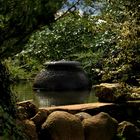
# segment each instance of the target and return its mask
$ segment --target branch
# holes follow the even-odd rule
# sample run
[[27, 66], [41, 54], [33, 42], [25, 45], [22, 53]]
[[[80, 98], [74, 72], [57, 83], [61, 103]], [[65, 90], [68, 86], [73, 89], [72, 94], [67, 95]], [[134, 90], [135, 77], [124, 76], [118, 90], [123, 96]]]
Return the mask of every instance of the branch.
[[70, 8], [67, 8], [69, 9], [62, 14], [62, 15], [55, 19], [55, 21], [59, 20], [59, 19], [64, 17], [68, 12], [71, 12], [72, 8], [76, 8], [74, 7], [81, 1], [79, 0], [73, 4]]

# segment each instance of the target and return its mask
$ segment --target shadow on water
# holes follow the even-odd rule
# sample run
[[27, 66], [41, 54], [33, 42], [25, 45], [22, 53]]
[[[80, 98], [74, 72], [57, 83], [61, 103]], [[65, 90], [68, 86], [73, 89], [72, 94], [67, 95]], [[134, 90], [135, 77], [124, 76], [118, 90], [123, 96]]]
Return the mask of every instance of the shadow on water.
[[12, 87], [16, 94], [18, 100], [20, 101], [29, 100], [33, 100], [33, 101], [38, 107], [42, 107], [55, 106], [62, 105], [79, 104], [84, 103], [97, 102], [97, 98], [92, 90], [90, 91], [92, 92], [86, 91], [79, 91], [59, 92], [53, 92], [45, 91], [47, 92], [41, 91], [33, 91], [32, 88], [32, 82], [21, 82], [14, 85]]

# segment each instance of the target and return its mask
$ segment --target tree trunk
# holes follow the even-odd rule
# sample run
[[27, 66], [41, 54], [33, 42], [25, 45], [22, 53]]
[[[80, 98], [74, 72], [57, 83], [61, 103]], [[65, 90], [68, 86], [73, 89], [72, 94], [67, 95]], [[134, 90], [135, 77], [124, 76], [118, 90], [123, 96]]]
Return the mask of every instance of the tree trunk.
[[3, 109], [5, 111], [9, 114], [13, 116], [14, 118], [16, 110], [15, 105], [15, 97], [10, 88], [10, 82], [11, 84], [10, 79], [9, 75], [10, 77], [8, 70], [3, 62], [0, 61], [0, 105]]

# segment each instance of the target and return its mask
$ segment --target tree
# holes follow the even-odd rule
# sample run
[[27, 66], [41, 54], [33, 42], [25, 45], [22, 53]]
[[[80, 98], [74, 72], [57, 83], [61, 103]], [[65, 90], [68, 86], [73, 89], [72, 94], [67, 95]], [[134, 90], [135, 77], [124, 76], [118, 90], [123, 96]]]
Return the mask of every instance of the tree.
[[[132, 68], [133, 67], [138, 67], [139, 56], [138, 41], [139, 23], [138, 25], [139, 10], [138, 6], [139, 2], [135, 1], [131, 2], [127, 0], [124, 2], [120, 0], [114, 1], [115, 0], [107, 1], [101, 0], [102, 4], [101, 5], [101, 10], [100, 14], [95, 17], [92, 17], [90, 12], [89, 12], [88, 8], [82, 8], [83, 12], [84, 13], [82, 17], [78, 16], [78, 13], [74, 10], [78, 10], [79, 6], [78, 3], [82, 7], [84, 2], [79, 0], [75, 3], [70, 5], [71, 7], [61, 16], [58, 21], [56, 21], [54, 25], [51, 25], [51, 30], [47, 28], [42, 28], [42, 31], [37, 32], [31, 37], [28, 46], [26, 51], [25, 49], [23, 55], [28, 54], [31, 56], [35, 57], [41, 61], [48, 60], [73, 59], [81, 60], [84, 64], [84, 67], [90, 69], [88, 71], [96, 67], [94, 60], [98, 60], [96, 56], [101, 56], [102, 53], [104, 58], [102, 65], [106, 73], [103, 77], [103, 80], [112, 79], [119, 79], [126, 80], [134, 74], [128, 75]], [[92, 3], [90, 3], [92, 7], [96, 6]], [[91, 60], [89, 65], [88, 60]], [[94, 11], [92, 8], [90, 11]], [[133, 65], [130, 64], [130, 60], [131, 62]], [[93, 75], [91, 71], [91, 76]], [[97, 52], [93, 51], [96, 50]], [[68, 13], [71, 12], [71, 14]], [[102, 61], [102, 59], [99, 60]]]
[[108, 26], [111, 26], [111, 30], [116, 34], [115, 44], [114, 48], [110, 50], [109, 55], [109, 56], [105, 59], [104, 64], [105, 75], [103, 76], [103, 80], [107, 81], [118, 80], [129, 83], [133, 80], [133, 83], [136, 84], [135, 82], [137, 82], [136, 79], [139, 74], [139, 68], [140, 62], [139, 58], [140, 52], [139, 48], [140, 42], [140, 26], [139, 22], [140, 14], [140, 7], [139, 9], [140, 2], [136, 0], [132, 1], [128, 0], [123, 1], [121, 0], [109, 0], [107, 4], [106, 8], [103, 15], [103, 19], [107, 21]]
[[16, 53], [22, 50], [25, 43], [33, 31], [38, 29], [42, 26], [47, 25], [54, 21], [54, 15], [58, 9], [62, 6], [63, 0], [60, 0], [56, 2], [55, 0], [50, 1], [42, 0], [37, 0], [35, 1], [31, 0], [32, 1], [26, 0], [21, 1], [15, 0], [4, 0], [6, 1], [1, 1], [0, 6], [0, 21], [1, 19], [0, 26], [0, 33], [1, 35], [0, 40], [1, 44], [0, 53], [1, 59], [7, 57]]
[[[64, 1], [62, 0], [54, 1], [56, 0], [35, 0], [37, 1], [31, 0], [1, 0], [0, 3], [0, 58], [1, 56], [0, 63], [0, 84], [1, 88], [0, 97], [0, 119], [4, 117], [3, 113], [1, 112], [2, 110], [10, 115], [10, 116], [15, 117], [16, 110], [14, 96], [10, 89], [10, 84], [9, 75], [5, 65], [4, 66], [3, 60], [8, 57], [13, 55], [22, 50], [24, 45], [27, 41], [29, 37], [33, 32], [35, 30], [40, 29], [41, 26], [48, 25], [52, 22], [54, 21], [54, 14], [58, 11], [56, 10], [60, 9]], [[8, 120], [4, 121], [8, 123]], [[1, 128], [0, 129], [2, 132]]]
[[[47, 27], [45, 27], [40, 31], [37, 32], [33, 34], [26, 45], [25, 49], [15, 56], [13, 60], [8, 63], [10, 63], [14, 65], [14, 69], [17, 66], [18, 69], [19, 67], [24, 71], [28, 73], [28, 69], [30, 69], [34, 71], [34, 69], [31, 62], [35, 62], [40, 62], [40, 65], [38, 63], [37, 67], [41, 65], [46, 61], [53, 61], [65, 59], [66, 60], [76, 60], [81, 62], [84, 68], [88, 73], [91, 80], [91, 81], [95, 83], [95, 75], [92, 70], [95, 66], [95, 65], [99, 64], [102, 58], [105, 54], [105, 52], [103, 55], [103, 49], [104, 49], [108, 50], [105, 48], [109, 43], [107, 40], [106, 42], [107, 45], [101, 46], [102, 42], [98, 41], [102, 39], [102, 35], [104, 32], [104, 30], [100, 30], [100, 28], [98, 24], [97, 24], [99, 17], [91, 17], [91, 15], [79, 15], [79, 14], [78, 10], [74, 12], [65, 14], [65, 16], [64, 16], [53, 24], [51, 30]], [[107, 39], [107, 36], [104, 36], [104, 40]], [[24, 63], [21, 63], [21, 59], [22, 61]], [[15, 77], [17, 77], [16, 74]], [[16, 63], [14, 64], [15, 61]], [[29, 71], [31, 74], [30, 70]]]

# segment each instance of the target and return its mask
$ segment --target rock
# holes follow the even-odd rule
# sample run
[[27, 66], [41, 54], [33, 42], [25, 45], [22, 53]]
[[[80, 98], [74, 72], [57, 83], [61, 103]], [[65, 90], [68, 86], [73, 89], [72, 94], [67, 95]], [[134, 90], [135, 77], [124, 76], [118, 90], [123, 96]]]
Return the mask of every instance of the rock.
[[95, 90], [95, 95], [98, 97], [99, 101], [106, 102], [114, 102], [125, 101], [129, 98], [129, 94], [126, 93], [126, 87], [125, 87], [122, 85], [118, 83], [102, 83], [93, 87], [93, 90]]
[[38, 113], [33, 117], [29, 120], [32, 120], [34, 122], [37, 128], [40, 128], [43, 123], [44, 123], [48, 116], [49, 112], [48, 111], [43, 109], [39, 109]]
[[40, 139], [43, 140], [47, 140], [45, 139], [52, 140], [84, 140], [84, 133], [81, 121], [74, 115], [71, 114], [67, 112], [61, 111], [56, 111], [52, 113], [48, 116], [48, 117], [44, 124], [42, 126], [41, 136]]
[[138, 87], [133, 87], [131, 92], [132, 94], [131, 93], [131, 98], [135, 100], [140, 100], [140, 88]]
[[74, 115], [77, 117], [82, 121], [85, 119], [92, 117], [91, 115], [85, 112], [80, 112]]
[[84, 128], [85, 140], [112, 140], [112, 139], [115, 135], [117, 131], [118, 122], [108, 114], [103, 112], [100, 113], [87, 119], [84, 119], [82, 122]]
[[132, 90], [132, 92], [139, 94], [140, 94], [140, 87], [133, 87]]
[[37, 111], [38, 113], [38, 108], [30, 101], [21, 101], [23, 102], [18, 102], [17, 104], [18, 108], [17, 106], [18, 110], [18, 115], [20, 119], [29, 119], [36, 115]]
[[18, 117], [20, 120], [24, 120], [29, 118], [29, 114], [28, 116], [26, 109], [24, 107], [20, 106], [18, 106], [17, 109], [18, 113]]
[[140, 129], [137, 128], [133, 123], [125, 121], [124, 121], [120, 123], [119, 122], [118, 128], [118, 132], [121, 136], [125, 138], [125, 140], [139, 140], [140, 138]]
[[22, 129], [22, 133], [24, 133], [21, 135], [26, 135], [24, 137], [26, 138], [24, 139], [31, 140], [38, 140], [38, 135], [36, 131], [36, 127], [33, 121], [27, 120], [21, 120], [23, 121], [18, 121], [18, 123], [17, 123], [19, 127], [23, 128]]

